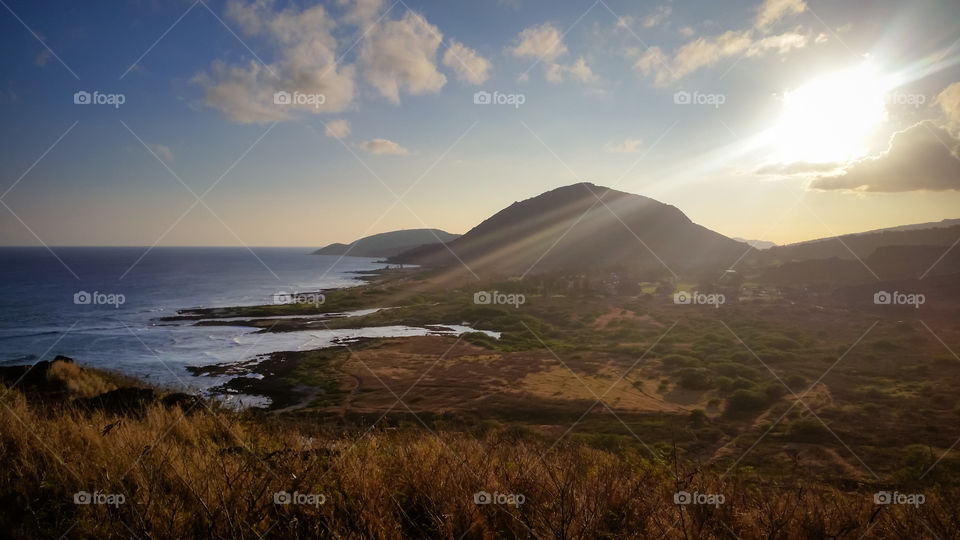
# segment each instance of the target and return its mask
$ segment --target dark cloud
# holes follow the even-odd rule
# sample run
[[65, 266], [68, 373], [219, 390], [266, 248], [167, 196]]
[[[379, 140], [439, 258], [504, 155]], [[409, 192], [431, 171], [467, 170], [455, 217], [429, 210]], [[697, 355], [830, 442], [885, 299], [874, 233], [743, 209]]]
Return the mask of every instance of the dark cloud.
[[826, 190], [852, 190], [856, 189], [873, 192], [900, 192], [924, 190], [935, 191], [960, 190], [960, 143], [946, 128], [940, 127], [929, 121], [924, 121], [894, 134], [886, 151], [882, 155], [850, 163], [840, 175], [821, 175], [810, 184], [811, 189]]

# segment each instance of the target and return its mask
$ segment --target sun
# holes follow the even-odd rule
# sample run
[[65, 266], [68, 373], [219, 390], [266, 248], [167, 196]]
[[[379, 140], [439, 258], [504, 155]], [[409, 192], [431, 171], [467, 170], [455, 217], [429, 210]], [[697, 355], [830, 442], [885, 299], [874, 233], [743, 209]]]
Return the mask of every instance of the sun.
[[885, 82], [872, 63], [867, 62], [851, 68], [817, 77], [797, 89], [785, 93], [782, 100], [782, 114], [769, 135], [779, 162], [814, 162], [819, 163], [847, 161], [864, 155], [868, 149], [867, 139], [876, 127], [887, 118], [884, 98], [886, 93]]

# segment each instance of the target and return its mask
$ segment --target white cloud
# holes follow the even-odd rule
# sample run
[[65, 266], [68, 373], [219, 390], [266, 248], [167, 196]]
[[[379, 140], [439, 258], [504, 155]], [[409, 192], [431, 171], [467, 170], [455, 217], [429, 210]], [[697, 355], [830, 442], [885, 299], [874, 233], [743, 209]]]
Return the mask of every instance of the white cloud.
[[567, 67], [567, 71], [582, 82], [591, 82], [597, 79], [596, 78], [591, 69], [586, 63], [583, 57], [579, 57], [575, 63]]
[[[776, 35], [766, 35], [771, 24], [787, 16], [799, 14], [808, 8], [803, 0], [765, 0], [757, 9], [757, 14], [752, 27], [744, 30], [731, 30], [718, 35], [697, 37], [677, 48], [671, 55], [656, 46], [649, 47], [638, 56], [634, 64], [634, 70], [646, 76], [653, 76], [656, 86], [665, 86], [704, 68], [713, 66], [723, 59], [740, 56], [757, 57], [772, 51], [782, 55], [794, 49], [802, 48], [811, 43], [821, 43], [825, 41], [800, 27]], [[690, 37], [695, 34], [691, 27], [683, 27], [680, 32], [683, 37]], [[633, 49], [628, 49], [626, 54], [637, 56]]]
[[758, 8], [756, 17], [753, 26], [759, 30], [766, 30], [774, 23], [787, 15], [794, 15], [802, 13], [808, 8], [804, 0], [764, 0], [763, 4]]
[[407, 149], [394, 142], [387, 139], [380, 138], [377, 138], [361, 143], [360, 147], [372, 154], [379, 155], [405, 155], [409, 153]]
[[662, 5], [655, 8], [653, 12], [644, 17], [641, 21], [642, 26], [649, 29], [660, 25], [670, 16], [672, 9], [670, 5]]
[[[277, 48], [276, 61], [266, 66], [252, 61], [247, 65], [229, 65], [220, 61], [213, 61], [210, 73], [201, 73], [192, 80], [205, 88], [205, 102], [209, 106], [217, 109], [230, 120], [242, 123], [262, 123], [290, 119], [294, 111], [318, 113], [343, 111], [352, 104], [354, 93], [354, 70], [352, 66], [340, 67], [335, 64], [336, 41], [332, 34], [336, 25], [321, 5], [301, 11], [295, 9], [273, 12], [273, 0], [257, 0], [248, 4], [240, 0], [228, 0], [226, 16], [249, 35], [262, 35], [270, 38]], [[293, 104], [284, 106], [273, 104], [273, 94], [279, 91], [325, 96], [319, 107], [312, 103]]]
[[634, 17], [630, 15], [618, 16], [616, 23], [616, 27], [626, 29], [630, 29], [635, 21]]
[[[584, 82], [592, 82], [598, 79], [584, 58], [580, 57], [574, 62], [570, 64], [561, 64], [555, 60], [569, 51], [563, 42], [560, 31], [548, 22], [539, 25], [526, 28], [515, 39], [516, 45], [507, 49], [509, 53], [518, 58], [532, 58], [544, 61], [544, 74], [547, 81], [553, 83], [559, 83], [569, 77]], [[617, 21], [618, 26], [624, 26], [630, 23], [630, 19], [621, 17]], [[522, 74], [520, 78], [521, 82], [528, 80], [527, 74]]]
[[148, 144], [148, 147], [158, 156], [165, 162], [170, 162], [174, 160], [174, 155], [172, 149], [168, 146], [160, 144]]
[[327, 123], [325, 129], [325, 134], [329, 137], [340, 139], [344, 138], [350, 135], [351, 129], [349, 121], [341, 119], [342, 120], [334, 120]]
[[955, 135], [960, 129], [960, 82], [956, 82], [951, 84], [938, 95], [935, 101], [945, 116], [948, 128], [954, 131]]
[[[755, 56], [760, 56], [770, 49], [780, 54], [784, 54], [793, 49], [802, 48], [811, 42], [811, 35], [800, 33], [800, 29], [766, 37], [752, 43], [747, 50], [746, 56], [750, 57]], [[822, 43], [822, 41], [816, 41], [816, 43]]]
[[694, 35], [695, 31], [692, 27], [688, 26], [684, 26], [679, 29], [678, 32], [682, 37], [690, 37]]
[[[280, 10], [274, 0], [228, 0], [225, 10], [226, 17], [247, 35], [265, 38], [274, 47], [273, 62], [265, 66], [258, 62], [236, 65], [214, 60], [209, 70], [194, 77], [192, 81], [204, 87], [206, 104], [218, 110], [230, 120], [243, 123], [262, 123], [291, 119], [297, 113], [340, 113], [354, 105], [357, 65], [362, 69], [363, 78], [392, 103], [399, 103], [401, 93], [418, 94], [437, 92], [446, 84], [446, 77], [438, 70], [437, 53], [443, 35], [421, 15], [408, 11], [398, 20], [378, 20], [385, 7], [384, 0], [337, 0], [341, 6], [349, 6], [340, 22], [357, 26], [358, 33], [365, 32], [355, 65], [337, 64], [338, 43], [333, 33], [341, 34], [338, 24], [321, 4], [302, 11], [293, 6]], [[450, 65], [460, 79], [475, 84], [485, 81], [489, 75], [490, 63], [470, 49], [452, 40], [451, 46], [464, 62]], [[314, 99], [283, 105], [274, 105], [273, 96], [278, 91], [323, 96], [321, 104]]]
[[592, 82], [598, 79], [583, 57], [579, 57], [573, 64], [564, 65], [553, 63], [546, 66], [545, 76], [547, 81], [554, 83], [562, 82], [566, 74], [570, 75], [574, 78], [582, 82]]
[[563, 67], [559, 64], [552, 63], [554, 64], [547, 64], [545, 67], [545, 77], [548, 82], [557, 83], [562, 82], [563, 78]]
[[226, 7], [226, 17], [238, 25], [243, 32], [249, 35], [254, 35], [263, 31], [263, 20], [272, 18], [272, 13], [274, 0], [255, 0], [248, 4], [242, 1], [234, 0], [228, 0]]
[[614, 144], [608, 144], [605, 148], [606, 151], [612, 153], [635, 153], [641, 147], [643, 142], [642, 139], [636, 138], [628, 138], [621, 142]]
[[539, 25], [526, 28], [516, 38], [516, 45], [508, 50], [514, 57], [541, 59], [550, 62], [567, 52], [567, 48], [563, 42], [560, 31], [550, 23], [544, 23]]
[[924, 121], [894, 134], [886, 151], [878, 156], [857, 161], [848, 165], [841, 174], [820, 176], [812, 181], [810, 188], [821, 190], [857, 190], [875, 192], [900, 192], [922, 190], [937, 191], [960, 190], [960, 142], [945, 128], [936, 126], [930, 121]]
[[443, 65], [453, 69], [459, 81], [475, 85], [483, 84], [489, 77], [489, 73], [492, 66], [488, 60], [480, 56], [476, 50], [470, 48], [455, 40], [451, 39], [447, 50], [443, 58]]
[[338, 4], [342, 6], [352, 6], [343, 18], [343, 21], [364, 27], [363, 30], [378, 19], [384, 7], [384, 0], [338, 0]]
[[665, 86], [704, 68], [713, 66], [723, 59], [741, 55], [747, 57], [759, 57], [772, 50], [782, 55], [793, 49], [804, 47], [812, 41], [812, 35], [808, 33], [801, 33], [802, 29], [798, 28], [781, 34], [754, 39], [752, 31], [729, 31], [717, 36], [701, 37], [687, 43], [675, 51], [672, 57], [656, 46], [650, 47], [634, 62], [634, 69], [644, 75], [653, 75], [656, 86]]
[[801, 161], [784, 163], [778, 162], [767, 162], [762, 164], [753, 171], [754, 174], [765, 176], [809, 176], [814, 173], [824, 173], [839, 174], [845, 165], [844, 163], [826, 162], [807, 162]]
[[399, 104], [401, 89], [413, 95], [438, 92], [446, 83], [446, 77], [438, 71], [436, 63], [437, 50], [442, 41], [442, 36], [436, 27], [432, 25], [421, 15], [409, 11], [400, 19], [381, 24], [368, 33], [361, 48], [359, 59], [364, 68], [364, 76], [368, 82], [378, 89], [380, 94], [395, 104]]

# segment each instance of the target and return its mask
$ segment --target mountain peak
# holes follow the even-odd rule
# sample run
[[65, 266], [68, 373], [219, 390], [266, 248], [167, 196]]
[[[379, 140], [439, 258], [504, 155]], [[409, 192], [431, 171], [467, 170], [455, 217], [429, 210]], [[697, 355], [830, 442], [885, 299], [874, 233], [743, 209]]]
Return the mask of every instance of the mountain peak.
[[498, 212], [443, 248], [432, 246], [402, 254], [394, 260], [418, 264], [447, 266], [462, 262], [475, 271], [507, 273], [557, 269], [566, 270], [601, 269], [616, 266], [625, 266], [669, 275], [692, 267], [729, 264], [744, 253], [747, 246], [695, 224], [677, 208], [644, 196], [623, 192], [586, 181], [556, 188], [536, 196], [517, 202]]

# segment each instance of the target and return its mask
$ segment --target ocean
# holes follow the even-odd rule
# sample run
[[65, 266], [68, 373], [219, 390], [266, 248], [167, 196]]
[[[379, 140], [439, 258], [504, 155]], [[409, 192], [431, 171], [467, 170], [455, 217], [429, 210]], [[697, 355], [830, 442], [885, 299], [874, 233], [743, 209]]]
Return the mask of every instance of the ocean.
[[422, 335], [427, 330], [402, 327], [338, 331], [293, 332], [285, 334], [254, 334], [253, 328], [196, 326], [190, 321], [172, 323], [158, 320], [185, 308], [269, 304], [279, 292], [300, 292], [347, 287], [362, 283], [357, 273], [384, 267], [377, 259], [312, 255], [308, 248], [208, 248], [176, 247], [139, 248], [63, 247], [50, 250], [40, 247], [0, 247], [0, 364], [30, 364], [65, 354], [81, 364], [118, 371], [160, 385], [191, 391], [202, 391], [225, 381], [221, 378], [191, 376], [185, 366], [241, 361], [274, 351], [318, 348], [339, 339], [367, 335]]

